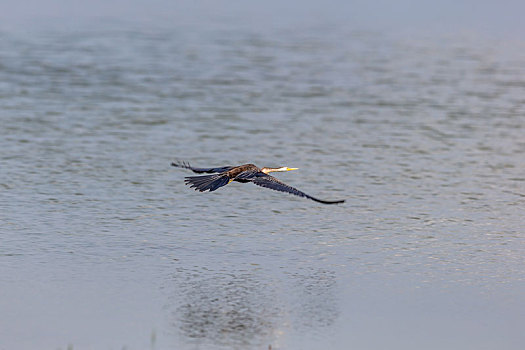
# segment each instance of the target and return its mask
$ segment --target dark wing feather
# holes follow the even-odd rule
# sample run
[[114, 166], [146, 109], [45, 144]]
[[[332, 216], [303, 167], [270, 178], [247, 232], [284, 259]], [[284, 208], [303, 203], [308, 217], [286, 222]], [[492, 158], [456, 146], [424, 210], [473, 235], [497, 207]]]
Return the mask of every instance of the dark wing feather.
[[259, 186], [271, 189], [278, 191], [285, 192], [310, 199], [320, 203], [327, 204], [332, 204], [343, 203], [345, 200], [329, 201], [321, 200], [311, 196], [299, 190], [280, 181], [274, 177], [263, 173], [258, 174], [263, 174], [252, 179], [253, 183]]
[[245, 180], [249, 181], [255, 177], [260, 176], [265, 176], [265, 174], [256, 169], [249, 169], [244, 171], [243, 171], [235, 176], [235, 180]]
[[229, 177], [225, 174], [211, 174], [213, 175], [191, 176], [185, 178], [185, 183], [196, 190], [201, 192], [208, 191], [212, 192], [223, 186], [227, 185], [229, 182]]
[[183, 162], [172, 162], [171, 165], [175, 167], [178, 167], [187, 169], [191, 170], [196, 173], [220, 173], [231, 170], [234, 166], [229, 166], [214, 168], [197, 168], [193, 167], [187, 162], [181, 161]]

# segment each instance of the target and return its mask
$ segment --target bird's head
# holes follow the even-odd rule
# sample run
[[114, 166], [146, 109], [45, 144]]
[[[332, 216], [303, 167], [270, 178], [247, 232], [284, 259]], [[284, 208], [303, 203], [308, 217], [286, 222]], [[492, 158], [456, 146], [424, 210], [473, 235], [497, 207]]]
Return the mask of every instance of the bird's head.
[[263, 173], [267, 174], [271, 172], [282, 172], [294, 170], [297, 170], [298, 168], [281, 167], [277, 168], [271, 168], [265, 167], [261, 169]]

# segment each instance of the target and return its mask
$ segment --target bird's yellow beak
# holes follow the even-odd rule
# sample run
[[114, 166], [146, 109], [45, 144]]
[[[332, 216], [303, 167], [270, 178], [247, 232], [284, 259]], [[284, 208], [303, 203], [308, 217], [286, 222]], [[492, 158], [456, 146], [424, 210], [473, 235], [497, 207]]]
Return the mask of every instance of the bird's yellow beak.
[[288, 168], [287, 166], [286, 171], [297, 170], [300, 168]]

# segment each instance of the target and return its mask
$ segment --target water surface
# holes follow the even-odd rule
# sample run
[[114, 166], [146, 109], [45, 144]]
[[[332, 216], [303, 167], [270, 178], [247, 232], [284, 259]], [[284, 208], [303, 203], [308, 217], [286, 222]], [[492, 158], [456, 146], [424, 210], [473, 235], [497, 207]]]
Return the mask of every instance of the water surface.
[[[337, 27], [254, 30], [209, 25], [198, 28], [174, 25], [163, 27], [96, 25], [78, 30], [8, 31], [0, 33], [0, 286], [0, 348], [149, 349], [316, 349], [520, 349], [524, 342], [525, 307], [523, 214], [525, 198], [525, 108], [525, 46], [520, 42], [494, 41], [472, 35], [402, 36]], [[344, 205], [328, 206], [246, 184], [232, 184], [213, 193], [196, 193], [183, 185], [184, 170], [168, 166], [173, 159], [189, 160], [196, 166], [219, 166], [252, 162], [261, 166], [291, 166], [301, 170], [277, 175], [280, 179], [310, 194], [327, 199], [347, 198]]]

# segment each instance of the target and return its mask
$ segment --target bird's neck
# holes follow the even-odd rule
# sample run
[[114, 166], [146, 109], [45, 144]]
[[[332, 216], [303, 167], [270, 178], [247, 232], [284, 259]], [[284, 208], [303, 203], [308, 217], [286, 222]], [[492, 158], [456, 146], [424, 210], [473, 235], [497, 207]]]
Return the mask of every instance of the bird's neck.
[[282, 168], [271, 168], [265, 167], [261, 169], [262, 172], [266, 174], [267, 174], [271, 172], [278, 172], [283, 171], [285, 170], [281, 167]]

